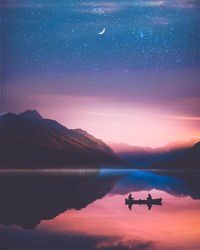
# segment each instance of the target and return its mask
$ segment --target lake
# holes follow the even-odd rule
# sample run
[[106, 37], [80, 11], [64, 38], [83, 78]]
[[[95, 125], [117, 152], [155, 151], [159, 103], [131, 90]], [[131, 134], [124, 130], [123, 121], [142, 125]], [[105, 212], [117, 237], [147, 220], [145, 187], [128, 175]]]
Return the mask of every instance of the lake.
[[[55, 250], [98, 249], [102, 250], [149, 249], [200, 249], [200, 171], [194, 170], [151, 170], [145, 171], [126, 169], [96, 169], [92, 170], [86, 169], [75, 170], [0, 170], [0, 249], [5, 250], [17, 249], [22, 250], [30, 250], [34, 249], [43, 250]], [[149, 208], [145, 205], [133, 204], [131, 211], [125, 203], [125, 199], [131, 193], [135, 199], [146, 199], [149, 193], [153, 198], [162, 198], [162, 205], [153, 205]]]

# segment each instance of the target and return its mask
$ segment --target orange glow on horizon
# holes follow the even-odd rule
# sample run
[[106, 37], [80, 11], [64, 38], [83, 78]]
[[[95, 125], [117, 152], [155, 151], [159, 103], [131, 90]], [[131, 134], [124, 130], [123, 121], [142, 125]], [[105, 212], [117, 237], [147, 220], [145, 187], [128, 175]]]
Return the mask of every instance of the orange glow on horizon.
[[[68, 128], [81, 128], [97, 138], [101, 139], [106, 142], [111, 142], [124, 143], [135, 146], [142, 146], [159, 147], [175, 141], [187, 141], [191, 139], [200, 137], [200, 117], [192, 115], [190, 116], [175, 112], [174, 111], [175, 102], [165, 107], [159, 106], [149, 102], [149, 105], [142, 103], [121, 100], [117, 101], [110, 97], [88, 96], [81, 96], [45, 94], [36, 95], [32, 95], [35, 101], [34, 106], [40, 112], [43, 117], [56, 120], [60, 123]], [[189, 105], [196, 106], [198, 100], [183, 100], [179, 106], [181, 106], [181, 110], [185, 110]], [[32, 109], [30, 105], [27, 109]]]
[[[150, 102], [149, 107], [144, 104], [139, 104], [127, 102], [117, 102], [109, 98], [102, 98], [95, 96], [79, 96], [41, 95], [37, 97], [38, 105], [44, 108], [38, 109], [44, 117], [57, 120], [60, 123], [69, 128], [81, 128], [97, 138], [107, 141], [122, 143], [126, 143], [135, 146], [146, 146], [155, 147], [164, 146], [169, 143], [182, 140], [187, 141], [193, 138], [199, 138], [200, 132], [199, 117], [178, 115], [173, 114], [172, 110], [162, 110], [164, 108], [152, 106]], [[53, 102], [55, 104], [49, 110], [49, 103]]]
[[[131, 107], [111, 108], [102, 107], [98, 108], [88, 108], [81, 114], [73, 118], [72, 128], [80, 127], [96, 137], [105, 141], [109, 141], [121, 143], [126, 143], [135, 146], [146, 146], [155, 147], [164, 146], [169, 143], [176, 141], [188, 141], [194, 138], [199, 138], [200, 131], [198, 126], [199, 118], [191, 117], [187, 117], [163, 115], [161, 111], [144, 108]], [[70, 123], [67, 121], [62, 121], [66, 124]]]

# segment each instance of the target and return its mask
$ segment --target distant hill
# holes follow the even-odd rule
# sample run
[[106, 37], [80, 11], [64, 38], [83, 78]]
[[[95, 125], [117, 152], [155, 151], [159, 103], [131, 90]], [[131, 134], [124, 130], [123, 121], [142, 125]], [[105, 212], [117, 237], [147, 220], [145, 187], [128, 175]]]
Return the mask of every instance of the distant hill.
[[118, 155], [125, 160], [139, 167], [146, 166], [162, 162], [174, 161], [173, 160], [177, 159], [186, 153], [194, 144], [198, 142], [199, 139], [193, 139], [187, 142], [183, 141], [178, 141], [170, 143], [165, 146], [156, 148], [147, 147], [133, 146], [123, 143], [117, 143], [109, 142], [107, 143], [113, 150]]
[[127, 144], [123, 143], [118, 143], [108, 142], [108, 145], [112, 148], [115, 153], [125, 160], [137, 166], [144, 166], [159, 162], [158, 161], [158, 160], [152, 153], [152, 148], [148, 147], [131, 146]]
[[166, 162], [161, 163], [150, 166], [147, 167], [149, 168], [156, 168], [163, 169], [167, 168], [182, 169], [186, 168], [189, 169], [200, 169], [200, 142], [197, 143], [185, 153], [180, 157], [177, 159], [172, 161]]
[[1, 168], [8, 164], [10, 165], [14, 164], [20, 166], [31, 164], [39, 164], [43, 167], [46, 163], [48, 165], [61, 164], [94, 164], [109, 163], [116, 164], [125, 163], [125, 161], [121, 160], [103, 141], [96, 138], [81, 129], [69, 129], [63, 126], [56, 121], [48, 119], [44, 119], [36, 110], [29, 110], [20, 114], [8, 113], [4, 115], [0, 116], [0, 150], [1, 154], [0, 161]]

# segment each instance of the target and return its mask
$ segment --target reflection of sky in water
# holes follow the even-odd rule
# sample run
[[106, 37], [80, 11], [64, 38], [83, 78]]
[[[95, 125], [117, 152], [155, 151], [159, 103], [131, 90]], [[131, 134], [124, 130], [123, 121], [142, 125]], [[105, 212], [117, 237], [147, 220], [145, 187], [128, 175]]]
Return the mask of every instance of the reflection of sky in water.
[[[198, 226], [200, 222], [199, 210], [200, 206], [200, 201], [195, 201], [188, 197], [178, 198], [161, 191], [155, 189], [150, 192], [155, 197], [163, 197], [163, 207], [155, 206], [149, 212], [146, 206], [137, 206], [133, 207], [133, 211], [129, 211], [127, 207], [124, 204], [124, 198], [128, 195], [121, 195], [107, 196], [101, 200], [97, 200], [86, 208], [79, 211], [72, 210], [64, 213], [53, 220], [44, 222], [39, 225], [38, 230], [54, 232], [58, 232], [75, 235], [82, 235], [96, 237], [106, 237], [103, 241], [98, 243], [98, 246], [134, 246], [135, 242], [139, 242], [148, 243], [148, 250], [155, 245], [160, 249], [174, 248], [177, 249], [192, 249], [196, 244], [200, 244], [200, 240], [198, 240], [200, 231]], [[146, 198], [147, 193], [143, 191], [134, 193], [137, 198]]]
[[[82, 208], [65, 210], [52, 219], [47, 216], [38, 224], [34, 230], [25, 230], [18, 226], [13, 225], [8, 227], [0, 226], [0, 241], [3, 245], [5, 249], [13, 249], [17, 245], [21, 250], [30, 249], [40, 249], [44, 250], [48, 249], [68, 249], [72, 250], [81, 249], [114, 249], [118, 250], [131, 249], [197, 249], [200, 244], [199, 236], [200, 232], [199, 226], [200, 222], [199, 209], [200, 211], [200, 202], [189, 189], [183, 182], [175, 178], [164, 176], [160, 176], [153, 173], [136, 171], [122, 171], [101, 170], [100, 174], [87, 180], [84, 184], [93, 183], [89, 188], [84, 190], [84, 192], [91, 190], [95, 199]], [[149, 192], [155, 198], [163, 198], [163, 206], [157, 206], [153, 205], [150, 212], [146, 205], [133, 205], [131, 212], [124, 203], [124, 200], [131, 191], [136, 199], [145, 199]], [[61, 197], [64, 200], [69, 198], [65, 189]], [[103, 197], [99, 194], [108, 186], [108, 190]], [[83, 194], [79, 191], [77, 199], [81, 199]], [[46, 208], [51, 207], [49, 203]], [[44, 206], [39, 209], [44, 209]]]

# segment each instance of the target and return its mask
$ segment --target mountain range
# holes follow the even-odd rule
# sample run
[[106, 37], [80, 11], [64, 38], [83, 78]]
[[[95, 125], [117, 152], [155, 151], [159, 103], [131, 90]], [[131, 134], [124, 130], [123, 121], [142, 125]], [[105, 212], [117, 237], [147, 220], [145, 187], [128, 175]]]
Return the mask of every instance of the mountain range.
[[200, 165], [200, 142], [197, 143], [179, 158], [171, 161], [154, 164], [150, 166], [146, 167], [148, 168], [148, 167], [160, 169], [167, 169], [171, 168], [178, 169], [184, 169], [182, 168], [189, 169], [199, 169]]
[[65, 168], [69, 165], [75, 165], [80, 167], [84, 165], [88, 165], [88, 167], [97, 167], [101, 164], [116, 164], [115, 168], [121, 164], [134, 167], [161, 168], [188, 168], [192, 165], [195, 169], [200, 163], [200, 147], [198, 139], [193, 139], [187, 142], [181, 141], [171, 143], [163, 147], [156, 148], [132, 146], [122, 143], [118, 143], [108, 142], [107, 144], [91, 135], [82, 129], [70, 129], [60, 124], [55, 120], [45, 119], [35, 110], [28, 110], [20, 114], [8, 113], [0, 116], [0, 168], [29, 168], [29, 165], [36, 166], [42, 168], [58, 165]]
[[17, 167], [22, 167], [29, 164], [34, 165], [40, 165], [41, 167], [59, 164], [96, 164], [94, 165], [107, 163], [112, 164], [121, 164], [126, 162], [113, 152], [110, 147], [106, 145], [103, 141], [96, 138], [89, 134], [85, 131], [80, 129], [69, 129], [63, 126], [56, 121], [55, 120], [45, 119], [35, 110], [28, 110], [21, 114], [8, 113], [0, 116], [0, 153], [1, 151], [0, 164], [1, 168], [7, 165]]
[[132, 146], [124, 143], [120, 143], [108, 142], [107, 144], [112, 148], [114, 152], [120, 156], [123, 159], [139, 167], [149, 166], [163, 162], [168, 162], [173, 161], [183, 156], [197, 143], [198, 143], [199, 139], [193, 139], [189, 141], [178, 141], [170, 143], [165, 146], [156, 148], [146, 147], [136, 146]]

